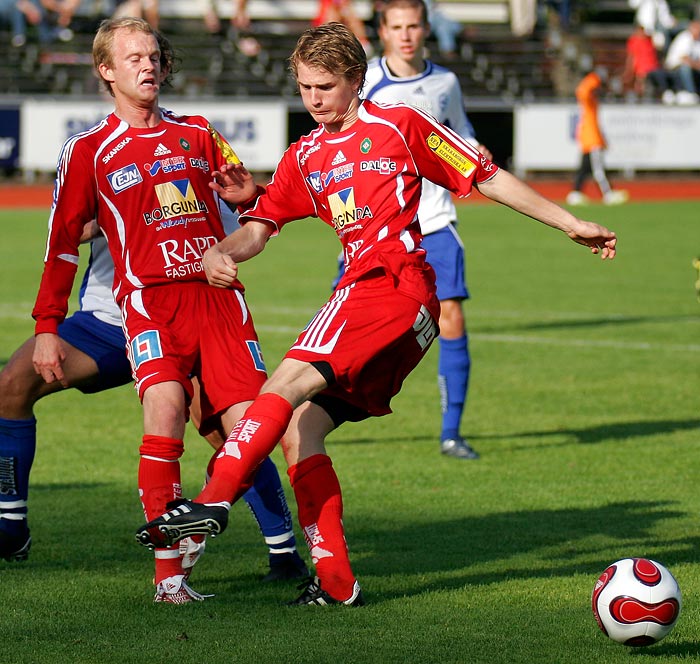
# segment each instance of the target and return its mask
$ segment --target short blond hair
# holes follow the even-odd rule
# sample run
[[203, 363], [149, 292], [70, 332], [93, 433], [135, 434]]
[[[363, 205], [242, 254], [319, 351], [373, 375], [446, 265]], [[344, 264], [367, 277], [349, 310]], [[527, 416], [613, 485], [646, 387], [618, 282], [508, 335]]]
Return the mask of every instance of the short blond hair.
[[303, 63], [310, 67], [320, 69], [333, 74], [343, 76], [346, 80], [359, 85], [358, 89], [362, 89], [367, 69], [367, 58], [363, 47], [355, 35], [345, 25], [335, 22], [332, 22], [305, 30], [298, 39], [295, 49], [289, 59], [289, 68], [296, 80], [297, 76], [298, 63]]

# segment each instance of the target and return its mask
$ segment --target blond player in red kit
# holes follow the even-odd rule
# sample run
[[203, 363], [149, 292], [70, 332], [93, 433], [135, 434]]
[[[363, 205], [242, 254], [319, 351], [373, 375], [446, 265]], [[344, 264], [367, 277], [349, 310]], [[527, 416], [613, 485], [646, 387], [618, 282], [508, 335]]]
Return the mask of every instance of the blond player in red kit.
[[[609, 259], [615, 257], [616, 235], [602, 226], [581, 220], [541, 196], [506, 171], [500, 170], [465, 140], [420, 110], [402, 104], [380, 105], [359, 98], [368, 64], [362, 46], [346, 27], [333, 22], [303, 32], [289, 61], [305, 106], [320, 126], [288, 147], [265, 191], [241, 217], [242, 228], [208, 250], [203, 261], [211, 284], [227, 289], [235, 281], [238, 263], [261, 253], [270, 237], [296, 218], [316, 217], [334, 228], [343, 246], [346, 272], [332, 296], [303, 330], [241, 420], [234, 427], [216, 461], [211, 481], [195, 500], [175, 501], [166, 513], [139, 528], [135, 537], [143, 546], [161, 546], [195, 533], [219, 534], [227, 525], [228, 511], [259, 462], [273, 449], [280, 437], [298, 507], [298, 516], [317, 571], [293, 605], [364, 604], [363, 594], [351, 568], [342, 522], [343, 508], [339, 482], [325, 448], [325, 436], [342, 423], [390, 413], [390, 401], [437, 335], [439, 310], [433, 270], [426, 262], [417, 214], [423, 177], [465, 197], [474, 189], [567, 234], [574, 241]], [[216, 174], [224, 198], [255, 194], [253, 179], [241, 166], [230, 166]]]
[[[159, 90], [171, 73], [172, 52], [166, 40], [141, 19], [125, 18], [103, 21], [93, 42], [94, 65], [114, 101], [114, 112], [91, 129], [67, 140], [60, 157], [43, 274], [33, 314], [36, 320], [33, 365], [47, 383], [64, 382], [63, 349], [56, 329], [65, 317], [78, 262], [78, 246], [84, 224], [95, 218], [106, 239], [114, 265], [113, 293], [120, 308], [130, 361], [144, 415], [144, 434], [140, 448], [138, 487], [146, 518], [153, 518], [164, 511], [168, 502], [181, 495], [179, 459], [183, 452], [183, 437], [193, 390], [191, 376], [196, 376], [201, 387], [201, 434], [220, 423], [228, 433], [267, 379], [257, 337], [240, 282], [234, 279], [226, 290], [209, 286], [201, 263], [204, 251], [225, 238], [217, 193], [212, 188], [214, 171], [237, 156], [202, 116], [179, 116], [158, 106]], [[182, 603], [203, 598], [186, 584], [190, 569], [178, 547], [162, 546], [155, 549], [156, 601]]]

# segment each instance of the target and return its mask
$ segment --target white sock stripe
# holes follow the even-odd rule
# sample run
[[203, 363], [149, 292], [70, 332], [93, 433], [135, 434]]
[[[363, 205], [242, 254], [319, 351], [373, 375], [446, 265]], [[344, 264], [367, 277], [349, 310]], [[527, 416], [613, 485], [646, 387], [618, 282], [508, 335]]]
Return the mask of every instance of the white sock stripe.
[[297, 549], [294, 547], [289, 547], [278, 549], [276, 548], [274, 549], [270, 547], [268, 551], [272, 554], [292, 553]]
[[27, 507], [27, 500], [18, 500], [16, 501], [0, 501], [0, 512], [7, 510], [18, 509]]
[[26, 512], [24, 513], [4, 513], [0, 514], [0, 519], [5, 519], [9, 521], [17, 521], [26, 520], [27, 516]]
[[141, 458], [144, 459], [166, 463], [175, 463], [179, 462], [179, 459], [174, 460], [170, 460], [151, 456], [147, 455], [141, 455]]
[[154, 549], [154, 557], [157, 559], [172, 559], [179, 558], [180, 556], [179, 548], [175, 549]]
[[265, 543], [269, 545], [281, 544], [287, 542], [290, 538], [294, 537], [294, 534], [291, 530], [281, 535], [271, 536], [265, 536], [264, 539]]

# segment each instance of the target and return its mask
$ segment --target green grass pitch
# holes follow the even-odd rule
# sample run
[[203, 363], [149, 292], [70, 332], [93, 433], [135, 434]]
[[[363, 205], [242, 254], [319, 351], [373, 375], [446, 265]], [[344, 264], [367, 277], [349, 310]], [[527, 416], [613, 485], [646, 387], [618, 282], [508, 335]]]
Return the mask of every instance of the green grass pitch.
[[[344, 427], [329, 438], [329, 450], [344, 489], [345, 521], [353, 565], [369, 603], [365, 608], [289, 608], [282, 604], [297, 593], [294, 584], [262, 585], [259, 580], [266, 568], [266, 549], [245, 506], [235, 506], [227, 533], [211, 542], [191, 581], [198, 591], [217, 595], [206, 602], [177, 607], [152, 604], [151, 555], [133, 542], [133, 532], [143, 522], [135, 485], [142, 412], [131, 386], [89, 397], [72, 390], [42, 400], [36, 407], [39, 440], [30, 496], [30, 523], [35, 542], [28, 562], [0, 565], [0, 650], [3, 663], [333, 663], [652, 663], [700, 660], [700, 373], [700, 305], [695, 297], [692, 258], [700, 253], [697, 204], [666, 202], [583, 208], [582, 215], [614, 228], [619, 236], [619, 258], [605, 263], [557, 232], [495, 205], [466, 205], [459, 208], [472, 298], [466, 307], [473, 359], [472, 383], [463, 428], [482, 459], [464, 463], [438, 454], [439, 415], [435, 348], [408, 379], [391, 416]], [[273, 369], [298, 332], [327, 297], [339, 247], [333, 233], [318, 221], [293, 224], [241, 270], [269, 369]], [[674, 572], [683, 592], [684, 606], [677, 628], [659, 645], [632, 651], [605, 638], [593, 621], [589, 600], [596, 578], [611, 561], [630, 556], [653, 557]], [[40, 274], [46, 231], [46, 211], [1, 210], [0, 215], [0, 361], [33, 331], [30, 314]], [[210, 448], [189, 430], [183, 464], [184, 494], [190, 496], [199, 490]], [[274, 453], [294, 509], [279, 450]]]

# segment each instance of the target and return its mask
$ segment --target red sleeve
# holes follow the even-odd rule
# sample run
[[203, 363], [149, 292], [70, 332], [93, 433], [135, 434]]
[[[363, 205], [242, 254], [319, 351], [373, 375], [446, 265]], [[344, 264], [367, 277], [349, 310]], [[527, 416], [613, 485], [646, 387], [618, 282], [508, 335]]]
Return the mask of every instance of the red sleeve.
[[35, 305], [32, 314], [35, 320], [35, 334], [47, 332], [56, 333], [59, 324], [65, 318], [68, 308], [68, 301], [78, 267], [80, 237], [85, 223], [96, 218], [96, 198], [94, 174], [95, 170], [90, 153], [78, 143], [68, 148], [70, 141], [64, 147], [59, 165], [54, 194], [54, 200], [49, 219], [49, 229], [43, 273]]
[[474, 183], [481, 183], [491, 178], [498, 171], [498, 167], [481, 154], [477, 149], [455, 132], [437, 122], [430, 116], [409, 107], [405, 131], [408, 145], [419, 174], [423, 177], [447, 189], [461, 198], [470, 195]]
[[314, 201], [297, 161], [295, 143], [284, 154], [277, 167], [270, 182], [252, 207], [243, 212], [239, 221], [242, 224], [251, 219], [270, 222], [275, 225], [278, 231], [288, 222], [313, 216], [318, 216]]

